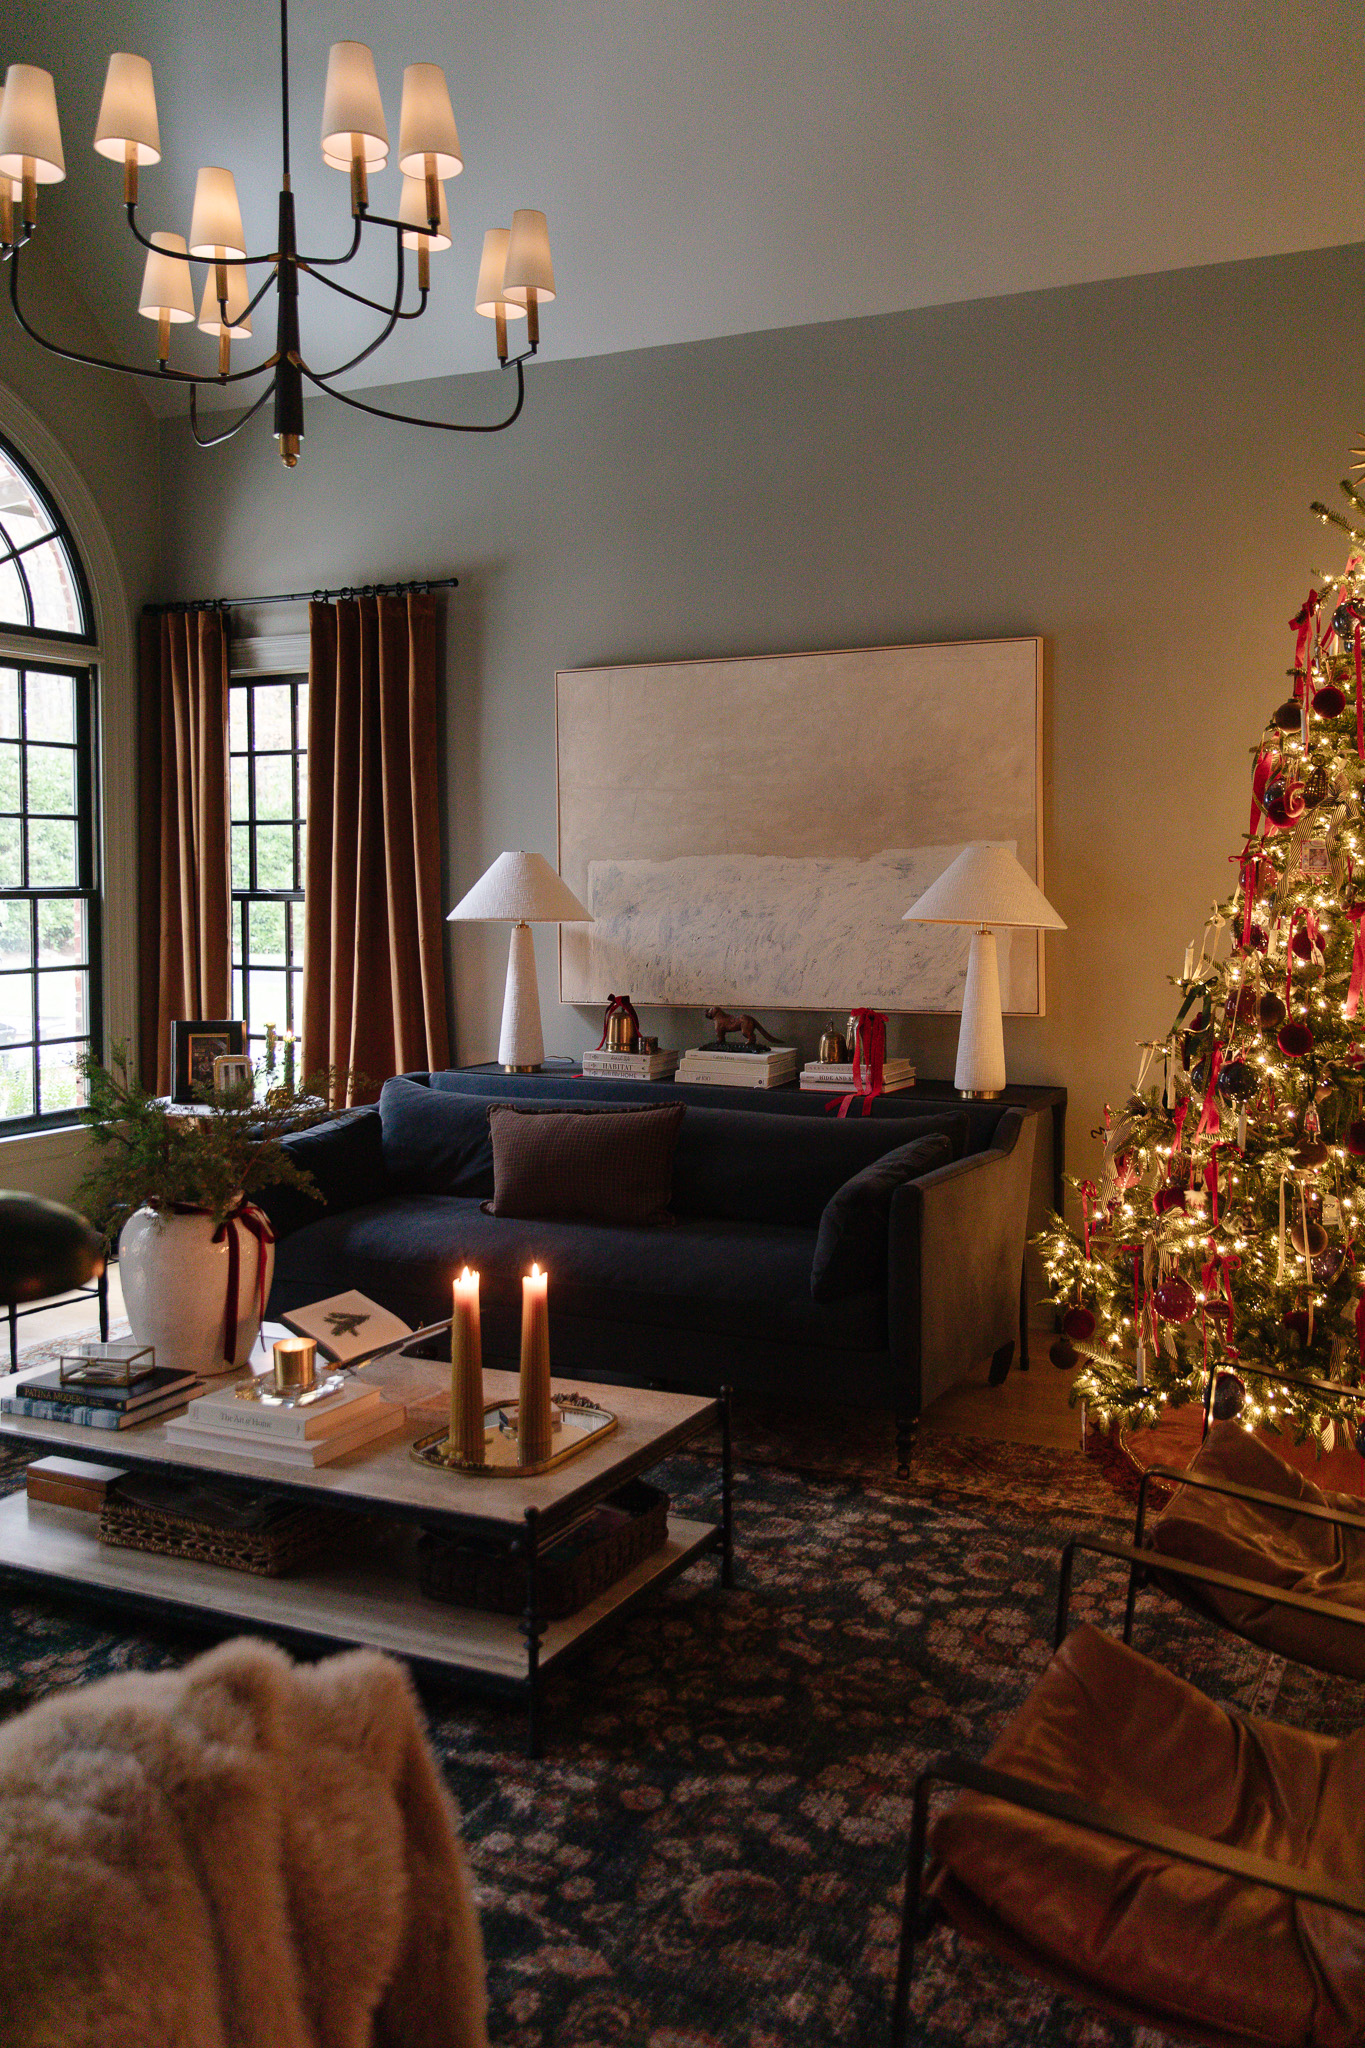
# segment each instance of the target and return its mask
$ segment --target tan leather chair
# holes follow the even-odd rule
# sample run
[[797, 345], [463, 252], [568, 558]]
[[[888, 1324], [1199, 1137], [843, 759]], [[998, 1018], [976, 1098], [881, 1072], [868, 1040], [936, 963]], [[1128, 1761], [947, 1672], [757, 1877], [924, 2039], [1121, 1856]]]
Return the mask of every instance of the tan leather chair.
[[[923, 1901], [1009, 1961], [1114, 2018], [1226, 2048], [1346, 2048], [1365, 2039], [1365, 1730], [1342, 1740], [1234, 1715], [1130, 1648], [1084, 1625], [1069, 1635], [982, 1765], [942, 1758], [917, 1780], [892, 2033], [893, 2048], [908, 2042], [914, 1944]], [[959, 1797], [929, 1825], [929, 1793], [943, 1784], [962, 1787]], [[932, 1859], [926, 1885], [921, 1880], [926, 1846]]]

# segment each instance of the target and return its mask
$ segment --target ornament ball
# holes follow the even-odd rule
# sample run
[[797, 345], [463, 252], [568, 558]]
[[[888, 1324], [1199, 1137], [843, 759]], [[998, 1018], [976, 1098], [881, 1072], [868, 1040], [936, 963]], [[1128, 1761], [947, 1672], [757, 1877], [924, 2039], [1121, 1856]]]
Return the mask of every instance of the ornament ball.
[[1263, 1030], [1267, 1032], [1277, 1030], [1287, 1017], [1287, 1010], [1282, 1000], [1272, 992], [1266, 992], [1260, 999], [1257, 1010], [1258, 1020]]
[[1062, 1319], [1062, 1331], [1067, 1338], [1076, 1342], [1088, 1342], [1093, 1337], [1096, 1325], [1093, 1313], [1081, 1304], [1074, 1304], [1065, 1313]]
[[1238, 1375], [1228, 1370], [1221, 1370], [1215, 1377], [1211, 1411], [1215, 1420], [1234, 1420], [1240, 1413], [1245, 1401], [1245, 1386]]
[[1312, 1031], [1306, 1023], [1291, 1021], [1284, 1023], [1277, 1036], [1277, 1044], [1281, 1052], [1288, 1058], [1300, 1058], [1311, 1052], [1314, 1042]]
[[1344, 710], [1346, 701], [1344, 693], [1337, 687], [1329, 684], [1319, 689], [1315, 694], [1313, 701], [1313, 708], [1321, 717], [1337, 717]]
[[1365, 1157], [1365, 1120], [1356, 1120], [1348, 1127], [1345, 1137], [1346, 1150], [1352, 1157]]
[[1300, 728], [1302, 714], [1299, 702], [1292, 698], [1279, 705], [1272, 715], [1271, 723], [1280, 731], [1293, 731]]
[[1183, 1276], [1173, 1272], [1157, 1283], [1153, 1291], [1153, 1299], [1158, 1313], [1165, 1320], [1179, 1325], [1189, 1321], [1195, 1312], [1197, 1304], [1193, 1290]]
[[1050, 1361], [1060, 1370], [1071, 1370], [1079, 1363], [1080, 1355], [1066, 1336], [1060, 1336], [1052, 1344], [1049, 1351]]

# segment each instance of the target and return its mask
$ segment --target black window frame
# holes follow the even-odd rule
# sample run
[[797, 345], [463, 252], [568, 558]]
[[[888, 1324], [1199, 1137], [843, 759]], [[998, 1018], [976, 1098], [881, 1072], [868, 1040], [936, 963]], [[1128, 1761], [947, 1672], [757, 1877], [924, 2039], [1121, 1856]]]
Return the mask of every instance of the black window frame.
[[[301, 995], [307, 818], [300, 805], [300, 764], [307, 761], [307, 731], [300, 715], [300, 690], [309, 687], [307, 671], [251, 671], [229, 677], [229, 789], [234, 762], [246, 761], [247, 818], [241, 819], [229, 801], [229, 851], [231, 887], [232, 951], [240, 950], [240, 960], [230, 960], [235, 999], [236, 978], [240, 974], [241, 998], [237, 1013], [241, 1018], [247, 1055], [264, 1048], [266, 1023], [276, 1025], [278, 1061], [283, 1034], [291, 1031], [297, 1044], [302, 1032], [302, 1016], [294, 1014], [296, 982]], [[253, 1020], [251, 1006], [251, 909], [255, 903], [281, 904], [284, 918], [285, 965], [267, 970], [284, 974], [285, 1009], [279, 1017]], [[258, 827], [292, 826], [292, 867], [295, 885], [286, 890], [260, 887]], [[282, 759], [290, 759], [291, 818], [258, 818], [254, 765], [258, 759]], [[290, 743], [288, 748], [256, 746], [256, 689], [283, 686], [290, 690]], [[246, 749], [232, 746], [231, 701], [236, 692], [244, 693], [246, 709]], [[248, 833], [248, 887], [237, 888], [234, 832], [245, 827]]]
[[[0, 514], [0, 570], [12, 564], [17, 571], [25, 603], [27, 623], [0, 619], [0, 636], [12, 636], [74, 647], [90, 647], [95, 643], [94, 614], [89, 585], [79, 549], [60, 510], [21, 452], [4, 436], [0, 434], [0, 453], [21, 473], [32, 494], [51, 522], [49, 531], [16, 548]], [[60, 540], [75, 586], [83, 629], [75, 632], [34, 624], [33, 596], [22, 558], [54, 538]]]
[[[26, 675], [30, 670], [42, 675], [67, 675], [73, 680], [77, 883], [33, 885], [28, 880], [28, 819], [50, 815], [28, 811], [28, 776], [22, 776], [19, 812], [3, 814], [20, 820], [21, 883], [14, 887], [0, 885], [0, 901], [29, 904], [31, 958], [28, 967], [4, 971], [6, 976], [27, 973], [32, 983], [31, 1052], [34, 1111], [29, 1116], [0, 1117], [0, 1138], [73, 1125], [78, 1112], [69, 1105], [45, 1112], [41, 1106], [41, 1050], [46, 1046], [81, 1044], [102, 1059], [104, 1046], [102, 833], [99, 828], [99, 779], [95, 768], [99, 678], [97, 664], [49, 659], [36, 653], [32, 658], [6, 650], [0, 637], [0, 668], [19, 675], [19, 737], [21, 764], [27, 740]], [[82, 1039], [45, 1038], [40, 1031], [39, 907], [43, 901], [77, 899], [85, 902], [88, 1030]], [[1, 637], [10, 630], [0, 626]]]

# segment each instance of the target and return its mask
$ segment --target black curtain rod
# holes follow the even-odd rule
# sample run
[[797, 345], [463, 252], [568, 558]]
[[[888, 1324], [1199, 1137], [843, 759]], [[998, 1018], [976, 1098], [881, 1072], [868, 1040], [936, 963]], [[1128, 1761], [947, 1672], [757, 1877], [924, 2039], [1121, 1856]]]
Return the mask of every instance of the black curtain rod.
[[150, 604], [143, 608], [152, 614], [238, 609], [281, 603], [312, 601], [322, 602], [386, 594], [395, 595], [458, 587], [459, 578], [453, 576], [421, 578], [401, 582], [379, 583], [288, 593], [263, 594], [245, 597], [217, 598]]

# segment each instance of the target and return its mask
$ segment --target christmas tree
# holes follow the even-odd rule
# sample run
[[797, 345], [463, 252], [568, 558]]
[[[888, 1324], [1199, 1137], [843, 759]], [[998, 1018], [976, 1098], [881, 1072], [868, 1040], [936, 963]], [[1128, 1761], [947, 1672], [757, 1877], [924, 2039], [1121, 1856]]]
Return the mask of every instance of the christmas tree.
[[1361, 640], [1365, 627], [1365, 499], [1343, 483], [1352, 519], [1315, 503], [1318, 518], [1341, 529], [1353, 545], [1343, 572], [1320, 577], [1293, 618], [1292, 694], [1275, 709], [1253, 753], [1249, 825], [1236, 860], [1237, 889], [1214, 907], [1178, 978], [1179, 1007], [1167, 1039], [1144, 1045], [1134, 1092], [1105, 1114], [1102, 1157], [1092, 1178], [1075, 1182], [1082, 1213], [1078, 1232], [1058, 1217], [1039, 1241], [1062, 1332], [1051, 1353], [1058, 1366], [1078, 1367], [1072, 1398], [1089, 1402], [1096, 1419], [1155, 1424], [1167, 1407], [1203, 1397], [1212, 1372], [1218, 1388], [1218, 1412], [1282, 1426], [1331, 1448], [1341, 1407], [1309, 1386], [1238, 1375], [1237, 1366], [1267, 1366], [1301, 1378], [1365, 1385], [1365, 693]]

